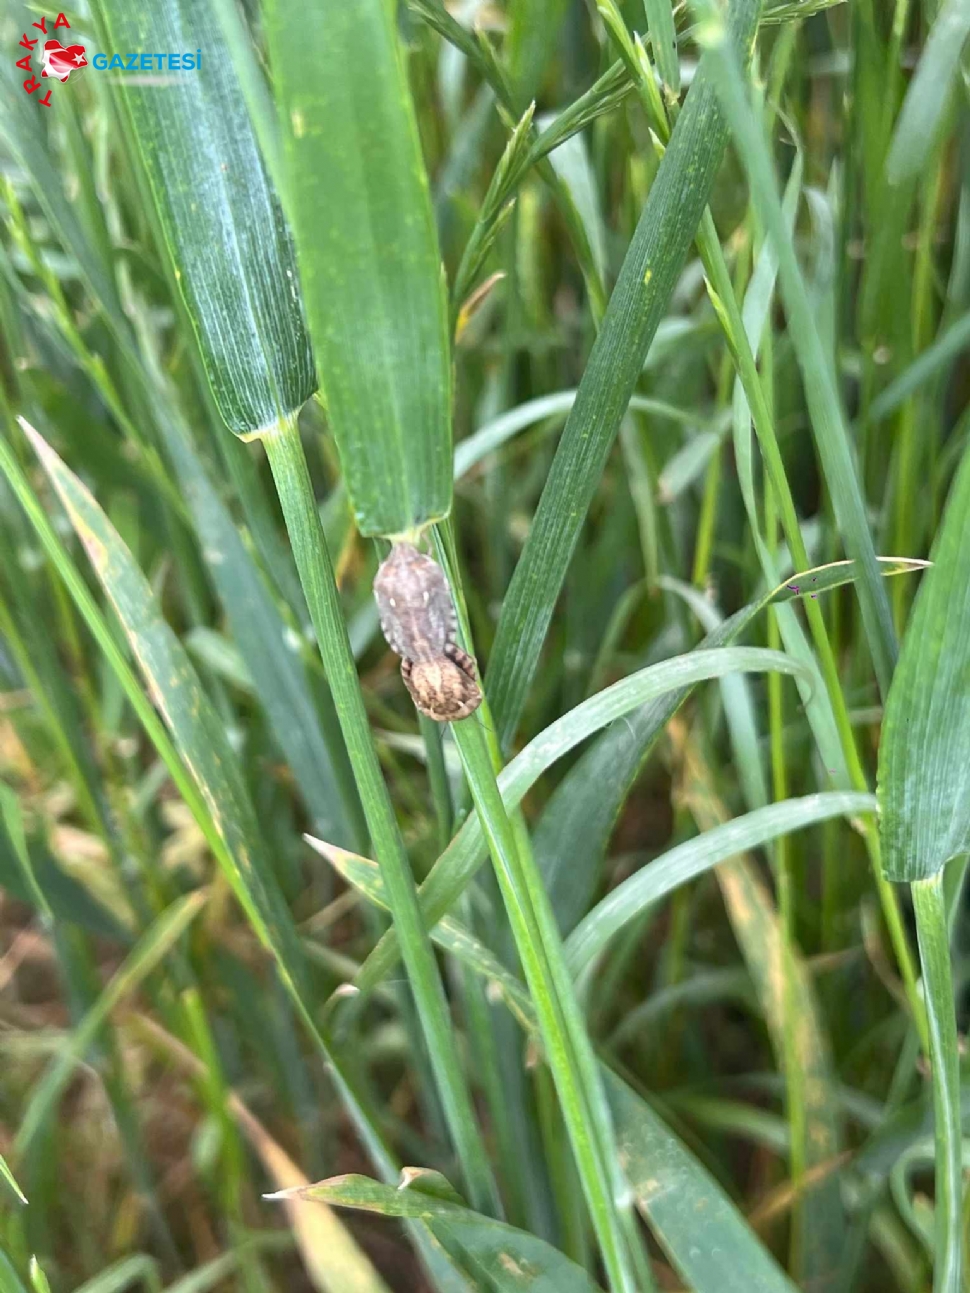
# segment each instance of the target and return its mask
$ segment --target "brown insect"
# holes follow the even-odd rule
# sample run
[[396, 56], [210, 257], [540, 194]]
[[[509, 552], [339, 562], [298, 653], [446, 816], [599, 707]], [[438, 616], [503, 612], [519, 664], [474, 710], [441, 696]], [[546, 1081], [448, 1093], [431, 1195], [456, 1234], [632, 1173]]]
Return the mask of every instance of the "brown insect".
[[437, 722], [457, 721], [471, 715], [482, 701], [475, 661], [456, 644], [457, 621], [450, 589], [441, 566], [407, 542], [397, 543], [379, 569], [373, 585], [383, 633], [391, 648], [402, 657], [402, 676], [418, 710]]

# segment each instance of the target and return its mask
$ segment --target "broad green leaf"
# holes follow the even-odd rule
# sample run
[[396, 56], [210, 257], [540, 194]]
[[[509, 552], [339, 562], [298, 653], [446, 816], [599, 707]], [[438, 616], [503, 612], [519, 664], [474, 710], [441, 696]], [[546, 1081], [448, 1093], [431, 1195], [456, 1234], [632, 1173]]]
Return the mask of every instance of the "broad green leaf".
[[271, 0], [266, 11], [271, 57], [283, 127], [288, 210], [293, 221], [307, 311], [324, 400], [358, 527], [364, 535], [393, 535], [413, 531], [449, 514], [452, 494], [451, 369], [446, 292], [427, 181], [392, 7], [383, 0], [307, 6], [294, 0]]
[[924, 575], [908, 624], [899, 661], [887, 702], [879, 751], [878, 792], [880, 802], [884, 873], [889, 879], [912, 881], [932, 877], [951, 859], [970, 851], [970, 453], [964, 453], [933, 550], [934, 566]]
[[[338, 1176], [297, 1191], [300, 1197], [395, 1217], [419, 1218], [457, 1242], [472, 1265], [470, 1273], [484, 1276], [498, 1293], [518, 1293], [519, 1289], [535, 1293], [596, 1293], [597, 1287], [581, 1268], [540, 1238], [466, 1208], [441, 1189], [437, 1174], [432, 1174], [431, 1193], [421, 1179], [426, 1175], [406, 1168], [401, 1186], [395, 1188], [358, 1175]], [[278, 1198], [287, 1196], [278, 1194], [267, 1197]]]
[[638, 1207], [686, 1285], [696, 1293], [794, 1293], [795, 1288], [745, 1222], [721, 1187], [687, 1150], [656, 1113], [615, 1074], [608, 1073], [607, 1088], [614, 1114], [618, 1147]]
[[59, 1098], [78, 1063], [117, 1004], [157, 967], [201, 910], [208, 896], [206, 891], [198, 891], [178, 900], [163, 912], [137, 943], [95, 1003], [69, 1037], [61, 1053], [49, 1068], [32, 1096], [16, 1138], [18, 1154], [25, 1153]]
[[886, 164], [887, 174], [891, 184], [899, 184], [918, 175], [932, 152], [949, 99], [960, 74], [960, 58], [970, 32], [970, 7], [965, 0], [945, 0], [938, 10], [915, 73], [909, 85], [897, 123]]
[[672, 890], [739, 853], [755, 848], [793, 831], [839, 816], [854, 816], [876, 810], [876, 799], [872, 795], [853, 792], [824, 792], [772, 804], [729, 821], [677, 846], [638, 871], [614, 889], [581, 921], [567, 941], [567, 952], [572, 970], [577, 975], [583, 973], [619, 930]]
[[205, 60], [202, 68], [174, 73], [166, 85], [146, 84], [142, 78], [119, 76], [117, 88], [152, 196], [157, 219], [220, 414], [231, 432], [247, 436], [297, 411], [312, 394], [315, 382], [290, 236], [277, 195], [272, 190], [225, 37], [210, 0], [154, 0], [151, 5], [133, 6], [124, 0], [97, 0], [96, 8], [107, 50], [187, 51]]
[[[505, 598], [486, 680], [489, 699], [503, 746], [509, 745], [540, 658], [541, 649], [581, 529], [652, 340], [665, 311], [709, 197], [728, 136], [707, 71], [702, 67], [693, 81], [626, 256], [564, 430], [521, 557]], [[757, 25], [759, 0], [742, 0], [731, 8], [732, 37], [746, 51]]]

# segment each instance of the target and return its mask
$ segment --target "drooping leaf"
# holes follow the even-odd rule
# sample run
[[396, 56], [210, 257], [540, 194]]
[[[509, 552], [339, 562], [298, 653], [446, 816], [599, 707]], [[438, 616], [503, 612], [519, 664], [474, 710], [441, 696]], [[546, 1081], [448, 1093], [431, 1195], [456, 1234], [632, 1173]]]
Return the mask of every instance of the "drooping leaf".
[[[603, 799], [601, 806], [579, 818], [590, 830], [571, 839], [574, 846], [582, 845], [590, 866], [603, 854], [614, 820], [654, 742], [693, 688], [692, 682], [670, 691], [662, 684], [655, 700], [639, 704], [633, 715], [604, 732], [599, 741], [613, 750], [612, 756], [594, 746], [568, 774], [576, 796], [593, 793]], [[476, 818], [472, 817], [437, 861], [422, 889], [422, 908], [429, 924], [435, 924], [458, 898], [485, 858]], [[703, 639], [698, 650], [723, 646], [742, 633], [767, 606], [784, 603], [837, 588], [857, 577], [857, 565], [851, 561], [836, 561], [796, 575], [735, 614]], [[511, 791], [522, 772], [526, 780], [522, 794], [533, 784], [524, 773], [534, 762], [535, 776], [567, 751], [545, 742], [552, 727], [529, 743], [504, 771], [499, 782], [507, 808], [514, 808], [522, 796]], [[383, 938], [363, 964], [354, 981], [362, 991], [375, 987], [397, 960], [397, 938], [392, 929]], [[578, 726], [579, 709], [590, 719], [598, 710], [594, 704], [590, 710], [580, 707], [560, 720], [569, 736], [568, 750], [596, 730]], [[923, 568], [925, 561], [879, 556], [878, 563], [883, 575], [899, 574]], [[618, 687], [639, 685], [626, 678]], [[607, 688], [613, 699], [624, 693]], [[592, 781], [591, 772], [595, 767], [601, 770]], [[654, 682], [661, 677], [645, 670]], [[609, 776], [604, 778], [602, 768], [609, 768]], [[602, 720], [610, 711], [599, 711]]]
[[[558, 758], [604, 726], [655, 697], [665, 698], [654, 702], [658, 708], [675, 696], [682, 699], [686, 689], [707, 678], [718, 677], [737, 668], [772, 669], [796, 673], [802, 668], [778, 653], [752, 648], [693, 652], [649, 667], [594, 696], [555, 722], [535, 739], [502, 771], [498, 783], [506, 809], [512, 811], [539, 777]], [[485, 838], [476, 814], [469, 819], [436, 863], [420, 890], [421, 904], [427, 922], [431, 927], [452, 905], [484, 860]], [[354, 980], [359, 989], [367, 990], [380, 980], [397, 958], [396, 935], [390, 930], [373, 951]]]
[[420, 1218], [457, 1243], [498, 1293], [596, 1293], [597, 1287], [580, 1267], [540, 1238], [466, 1208], [442, 1191], [436, 1173], [429, 1189], [423, 1174], [406, 1169], [403, 1186], [395, 1188], [356, 1174], [336, 1177], [297, 1191], [300, 1197], [321, 1200], [331, 1205], [356, 1208], [386, 1216]]
[[855, 815], [876, 810], [875, 796], [853, 792], [824, 792], [772, 804], [729, 821], [677, 846], [637, 872], [614, 889], [581, 921], [567, 941], [567, 951], [574, 974], [581, 974], [617, 932], [653, 903], [679, 885], [739, 853], [759, 846], [779, 836], [839, 815]]

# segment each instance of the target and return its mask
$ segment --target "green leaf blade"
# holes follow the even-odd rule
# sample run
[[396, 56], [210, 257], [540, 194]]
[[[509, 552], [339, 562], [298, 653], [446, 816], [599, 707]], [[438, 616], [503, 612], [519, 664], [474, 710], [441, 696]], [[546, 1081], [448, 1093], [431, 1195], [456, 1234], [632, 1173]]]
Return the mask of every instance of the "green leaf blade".
[[[629, 248], [560, 441], [523, 553], [505, 598], [486, 681], [488, 695], [504, 746], [514, 734], [578, 537], [655, 332], [663, 316], [712, 189], [728, 135], [711, 82], [702, 66], [689, 92]], [[756, 26], [761, 4], [749, 1], [731, 7], [732, 38], [746, 50]]]
[[[344, 1206], [393, 1217], [406, 1217], [423, 1220], [459, 1244], [475, 1270], [488, 1278], [488, 1287], [504, 1293], [597, 1293], [597, 1287], [580, 1267], [540, 1238], [466, 1208], [444, 1191], [439, 1192], [442, 1177], [406, 1169], [404, 1183], [398, 1189], [355, 1174], [332, 1178], [294, 1192], [303, 1198], [322, 1201], [332, 1206]], [[422, 1188], [422, 1177], [429, 1176], [428, 1188]]]
[[939, 9], [902, 107], [887, 159], [887, 173], [891, 184], [898, 185], [917, 176], [929, 157], [959, 71], [961, 54], [970, 32], [970, 8], [964, 0], [948, 0]]
[[965, 453], [950, 496], [934, 550], [934, 566], [925, 574], [915, 602], [887, 703], [879, 755], [878, 788], [885, 874], [890, 880], [913, 881], [931, 878], [951, 859], [970, 851], [970, 454]]
[[574, 974], [582, 973], [617, 933], [640, 913], [679, 885], [743, 851], [760, 846], [790, 832], [841, 815], [852, 815], [874, 811], [876, 804], [873, 796], [857, 792], [822, 792], [771, 804], [715, 827], [669, 851], [650, 865], [633, 874], [604, 899], [578, 924], [566, 943], [567, 956]]
[[653, 1111], [615, 1074], [607, 1073], [607, 1087], [616, 1122], [619, 1150], [640, 1210], [688, 1287], [699, 1293], [794, 1293], [795, 1288], [748, 1226], [721, 1188]]
[[267, 11], [270, 46], [284, 128], [287, 185], [311, 332], [327, 409], [359, 530], [365, 535], [396, 535], [419, 529], [449, 514], [452, 488], [451, 369], [445, 285], [415, 119], [390, 6], [382, 0], [306, 7], [293, 0], [273, 0]]
[[314, 391], [315, 381], [289, 230], [260, 153], [224, 34], [207, 0], [160, 0], [146, 7], [133, 7], [122, 0], [99, 0], [97, 8], [111, 49], [203, 50], [204, 68], [171, 74], [171, 82], [160, 85], [121, 79], [119, 92], [151, 191], [158, 220], [220, 414], [231, 431], [247, 436], [298, 410]]

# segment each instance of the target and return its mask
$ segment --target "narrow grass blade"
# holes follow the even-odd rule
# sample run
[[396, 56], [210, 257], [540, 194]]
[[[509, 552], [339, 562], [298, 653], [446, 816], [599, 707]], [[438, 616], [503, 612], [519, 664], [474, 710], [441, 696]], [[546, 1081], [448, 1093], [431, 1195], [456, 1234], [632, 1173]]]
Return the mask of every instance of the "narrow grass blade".
[[181, 424], [170, 418], [165, 430], [168, 446], [214, 584], [224, 606], [232, 634], [251, 675], [260, 701], [296, 781], [308, 810], [321, 833], [343, 844], [363, 843], [360, 810], [334, 716], [332, 734], [324, 733], [302, 662], [285, 625], [231, 517], [217, 493]]
[[802, 376], [816, 443], [836, 517], [849, 556], [860, 563], [863, 574], [858, 587], [861, 610], [880, 691], [886, 696], [898, 652], [887, 594], [882, 585], [851, 444], [837, 392], [832, 365], [823, 348], [815, 317], [815, 310], [798, 265], [759, 118], [749, 102], [747, 83], [730, 32], [719, 10], [705, 1], [697, 6], [703, 18], [697, 33], [710, 59], [711, 74], [751, 185], [752, 199], [770, 235], [778, 263], [779, 276], [789, 319], [789, 331]]
[[216, 711], [204, 693], [183, 648], [160, 614], [148, 583], [92, 495], [32, 427], [22, 421], [22, 426], [66, 509], [124, 629], [140, 667], [180, 751], [192, 773], [223, 842], [221, 857], [233, 890], [268, 950], [289, 946], [280, 961], [292, 974], [299, 963], [291, 922], [265, 858], [260, 854], [259, 831], [238, 765]]
[[142, 1283], [149, 1293], [161, 1293], [162, 1285], [157, 1260], [144, 1254], [135, 1254], [120, 1259], [111, 1263], [96, 1276], [75, 1288], [74, 1293], [121, 1293], [137, 1283]]
[[740, 857], [718, 871], [718, 879], [735, 933], [755, 983], [777, 1060], [785, 1076], [790, 1127], [789, 1166], [793, 1189], [798, 1193], [793, 1220], [793, 1271], [801, 1287], [830, 1287], [837, 1276], [847, 1237], [840, 1179], [828, 1170], [842, 1152], [841, 1118], [834, 1096], [831, 1050], [814, 990], [799, 950], [787, 939], [775, 905], [751, 858]]
[[245, 436], [298, 410], [314, 391], [315, 382], [289, 231], [262, 159], [231, 54], [210, 0], [159, 0], [139, 9], [121, 0], [98, 0], [95, 8], [111, 50], [200, 51], [205, 67], [179, 73], [176, 86], [161, 87], [121, 76], [117, 89], [152, 194], [157, 218], [219, 412], [231, 431]]
[[[760, 877], [754, 859], [740, 854], [716, 874], [732, 927], [757, 990], [777, 1061], [785, 1077], [789, 1169], [793, 1199], [791, 1242], [793, 1275], [805, 1287], [828, 1287], [835, 1277], [847, 1239], [839, 1179], [828, 1168], [841, 1155], [841, 1125], [833, 1092], [831, 1051], [814, 989], [787, 920], [780, 919], [772, 895]], [[746, 678], [734, 675], [720, 683], [735, 763], [749, 811], [768, 807], [768, 790], [760, 758], [756, 710]], [[705, 832], [723, 822], [728, 813], [720, 803], [712, 772], [695, 741], [685, 747], [685, 800], [699, 828]], [[788, 878], [783, 871], [777, 877], [780, 894]], [[698, 615], [706, 615], [702, 606], [695, 606]], [[766, 550], [761, 559], [773, 564]]]
[[25, 173], [31, 176], [42, 209], [54, 228], [61, 231], [65, 246], [76, 256], [78, 271], [117, 335], [130, 338], [130, 329], [122, 309], [115, 282], [85, 236], [76, 210], [64, 192], [63, 179], [52, 160], [41, 114], [11, 74], [12, 67], [6, 62], [0, 68], [0, 84], [6, 108], [0, 119], [0, 132]]
[[11, 1170], [5, 1160], [0, 1155], [0, 1176], [6, 1183], [20, 1203], [24, 1205], [28, 1205], [28, 1200], [18, 1184]]
[[970, 311], [954, 322], [874, 399], [869, 409], [868, 418], [870, 423], [881, 422], [887, 418], [919, 389], [959, 357], [970, 343]]
[[[520, 982], [484, 944], [471, 933], [466, 926], [447, 915], [432, 928], [431, 935], [437, 945], [471, 967], [477, 973], [489, 981], [489, 986], [500, 993], [512, 1011], [521, 1018], [530, 1017], [532, 1008], [528, 994]], [[327, 860], [347, 883], [367, 897], [371, 902], [385, 910], [389, 909], [378, 865], [370, 859], [347, 851], [307, 834], [304, 838], [313, 849]]]
[[670, 0], [644, 0], [644, 8], [651, 40], [651, 49], [655, 63], [663, 81], [665, 90], [672, 99], [678, 99], [680, 91], [680, 64], [675, 23]]
[[[503, 747], [511, 743], [541, 650], [578, 536], [654, 335], [667, 305], [710, 195], [727, 137], [708, 72], [702, 68], [694, 79], [635, 232], [556, 453], [521, 558], [505, 598], [485, 684]], [[756, 29], [760, 0], [743, 0], [731, 8], [732, 39], [745, 51]]]
[[[596, 1293], [597, 1287], [582, 1269], [544, 1241], [532, 1235], [467, 1209], [439, 1175], [406, 1169], [399, 1188], [387, 1186], [363, 1176], [349, 1175], [322, 1181], [295, 1192], [301, 1198], [373, 1212], [383, 1216], [420, 1218], [458, 1243], [470, 1262], [472, 1276], [487, 1273], [489, 1285], [499, 1293]], [[285, 1198], [294, 1192], [289, 1191], [269, 1198]]]
[[[522, 430], [570, 411], [576, 402], [577, 390], [567, 390], [539, 397], [497, 416], [458, 444], [455, 451], [455, 479], [459, 480], [490, 454], [496, 451]], [[679, 422], [691, 423], [696, 420], [685, 411], [670, 403], [634, 394], [629, 403], [630, 410], [648, 413]]]
[[964, 453], [933, 550], [934, 566], [924, 577], [908, 625], [899, 666], [887, 702], [879, 754], [878, 784], [885, 874], [891, 879], [911, 880], [923, 972], [936, 1117], [936, 1260], [933, 1285], [936, 1293], [954, 1293], [960, 1287], [962, 1165], [954, 995], [942, 879], [945, 863], [970, 851], [970, 701], [966, 685], [970, 658], [970, 453]]
[[29, 852], [19, 800], [12, 790], [4, 783], [0, 782], [0, 813], [23, 877], [24, 883], [33, 904], [48, 923], [53, 919], [53, 913], [48, 900], [36, 878]]
[[911, 888], [916, 920], [930, 1039], [930, 1054], [934, 1097], [936, 1162], [934, 1293], [959, 1293], [962, 1288], [963, 1240], [963, 1160], [960, 1097], [960, 1065], [955, 1013], [953, 974], [950, 960], [948, 924], [941, 873], [914, 882]]
[[934, 875], [951, 859], [970, 851], [970, 666], [970, 453], [966, 452], [954, 482], [933, 551], [934, 565], [924, 576], [908, 624], [897, 672], [887, 701], [879, 753], [878, 786], [885, 875], [892, 880], [924, 880]]
[[[446, 293], [428, 186], [392, 7], [382, 0], [309, 6], [290, 0], [271, 0], [267, 8], [267, 29], [284, 134], [288, 202], [295, 233], [310, 327], [328, 414], [358, 527], [364, 535], [393, 535], [413, 531], [449, 514], [452, 494], [451, 370]], [[302, 70], [310, 64], [316, 69], [309, 79]]]
[[[574, 205], [585, 230], [594, 264], [601, 279], [606, 278], [606, 231], [596, 189], [595, 180], [586, 143], [582, 135], [576, 133], [549, 154], [549, 160]], [[537, 119], [537, 127], [542, 132], [556, 120], [549, 115]]]
[[395, 1165], [378, 1130], [308, 1007], [304, 989], [305, 963], [295, 928], [265, 853], [254, 810], [225, 731], [184, 650], [161, 615], [149, 584], [94, 498], [32, 427], [21, 419], [21, 424], [59, 495], [117, 613], [153, 697], [172, 733], [172, 739], [138, 685], [114, 636], [34, 496], [7, 443], [0, 438], [0, 465], [126, 694], [188, 804], [256, 934], [273, 959], [309, 1035], [330, 1066], [332, 1078], [365, 1145], [382, 1172], [391, 1173]]
[[944, 113], [960, 71], [961, 54], [970, 32], [970, 9], [965, 0], [945, 0], [937, 12], [915, 73], [909, 85], [896, 126], [886, 163], [887, 174], [891, 184], [898, 185], [917, 176], [932, 153]]
[[465, 776], [485, 837], [517, 953], [527, 981], [569, 1143], [612, 1293], [633, 1293], [639, 1241], [633, 1234], [624, 1178], [616, 1160], [612, 1126], [588, 1033], [568, 974], [553, 913], [527, 844], [520, 848], [495, 777], [491, 749], [479, 722], [452, 725]]
[[567, 941], [567, 954], [573, 974], [582, 974], [616, 934], [633, 919], [672, 890], [739, 853], [750, 850], [791, 832], [837, 816], [855, 816], [876, 810], [876, 798], [871, 795], [853, 792], [824, 792], [769, 805], [713, 828], [669, 851], [620, 884], [582, 920]]
[[19, 1155], [25, 1154], [62, 1093], [78, 1062], [92, 1043], [111, 1012], [168, 954], [194, 918], [200, 913], [208, 896], [206, 891], [197, 891], [173, 903], [144, 934], [84, 1018], [71, 1034], [61, 1054], [50, 1067], [31, 1098], [15, 1142]]

